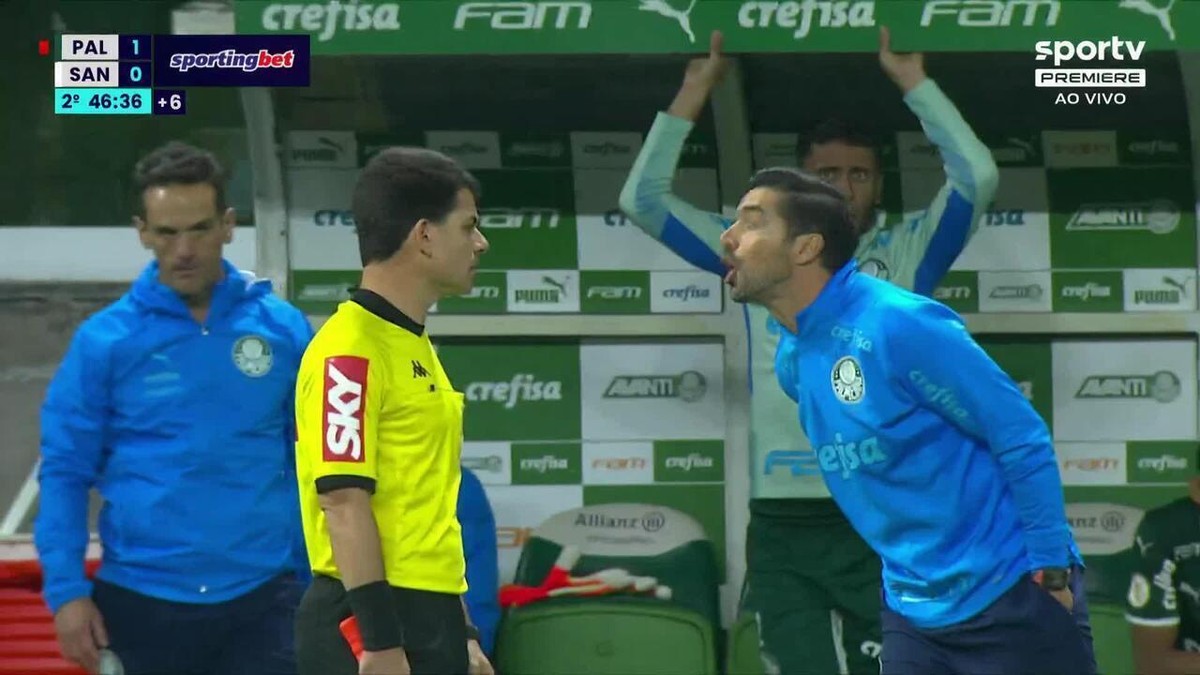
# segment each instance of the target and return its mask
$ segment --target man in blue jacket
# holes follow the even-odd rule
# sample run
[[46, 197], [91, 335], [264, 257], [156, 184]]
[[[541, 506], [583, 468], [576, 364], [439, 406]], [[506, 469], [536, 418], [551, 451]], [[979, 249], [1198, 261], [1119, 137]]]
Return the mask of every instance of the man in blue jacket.
[[847, 204], [838, 191], [810, 174], [788, 168], [759, 171], [739, 204], [737, 221], [720, 237], [733, 297], [766, 307], [782, 327], [775, 365], [778, 384], [799, 406], [799, 418], [829, 490], [855, 529], [883, 560], [883, 675], [998, 675], [1002, 673], [1081, 675], [1095, 672], [1082, 576], [1082, 561], [1067, 522], [1060, 478], [1048, 429], [1017, 386], [973, 340], [959, 317], [944, 305], [861, 272], [853, 256], [859, 240]]
[[[123, 297], [81, 324], [49, 388], [41, 414], [40, 508], [35, 525], [35, 540], [45, 577], [44, 596], [53, 614], [63, 656], [95, 672], [105, 647], [119, 658], [127, 675], [160, 673], [274, 675], [294, 672], [292, 617], [308, 566], [303, 554], [293, 456], [293, 396], [297, 366], [313, 331], [302, 313], [273, 294], [268, 281], [257, 281], [222, 259], [223, 246], [232, 240], [236, 214], [226, 205], [222, 169], [211, 153], [173, 142], [143, 157], [134, 172], [140, 212], [133, 218], [140, 240], [155, 258]], [[88, 538], [88, 496], [95, 487], [104, 501], [98, 526], [104, 556], [94, 584], [85, 577], [84, 559]]]
[[480, 646], [489, 659], [493, 658], [496, 632], [500, 617], [498, 551], [496, 525], [494, 515], [483, 486], [476, 474], [463, 466], [457, 506], [463, 541], [468, 589], [464, 598], [471, 618], [480, 634]]

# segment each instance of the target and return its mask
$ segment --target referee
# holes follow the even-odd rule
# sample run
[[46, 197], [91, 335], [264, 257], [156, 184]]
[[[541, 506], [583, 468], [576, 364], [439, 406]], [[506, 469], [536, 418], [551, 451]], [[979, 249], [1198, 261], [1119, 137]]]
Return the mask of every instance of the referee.
[[[461, 596], [466, 590], [462, 534], [457, 516], [464, 399], [450, 384], [423, 326], [430, 307], [441, 297], [469, 292], [478, 261], [489, 245], [478, 228], [478, 181], [451, 159], [427, 149], [389, 148], [370, 160], [358, 179], [352, 202], [363, 269], [361, 287], [323, 324], [304, 355], [297, 382], [297, 466], [305, 539], [315, 578], [297, 613], [297, 656], [300, 675], [346, 675], [376, 673], [391, 675], [490, 675], [493, 671], [482, 651]], [[353, 614], [358, 624], [365, 649], [357, 662], [338, 625]]]

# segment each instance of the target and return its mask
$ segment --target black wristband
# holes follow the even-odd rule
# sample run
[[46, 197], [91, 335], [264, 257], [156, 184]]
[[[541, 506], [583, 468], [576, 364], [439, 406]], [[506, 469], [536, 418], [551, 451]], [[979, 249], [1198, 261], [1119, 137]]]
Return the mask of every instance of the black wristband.
[[1044, 589], [1052, 591], [1059, 591], [1069, 588], [1070, 575], [1068, 569], [1064, 568], [1046, 568], [1039, 571], [1036, 576], [1036, 580]]
[[392, 589], [386, 581], [377, 581], [348, 590], [347, 594], [350, 606], [357, 622], [364, 650], [369, 651], [382, 651], [404, 646], [404, 632]]
[[466, 632], [467, 640], [469, 641], [473, 640], [478, 642], [481, 641], [481, 636], [479, 631], [477, 627], [468, 623], [466, 626]]

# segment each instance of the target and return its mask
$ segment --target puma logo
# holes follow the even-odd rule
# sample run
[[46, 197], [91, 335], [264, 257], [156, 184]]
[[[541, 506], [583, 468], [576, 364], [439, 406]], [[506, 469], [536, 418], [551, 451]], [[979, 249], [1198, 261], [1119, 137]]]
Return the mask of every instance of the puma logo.
[[1159, 7], [1155, 5], [1149, 0], [1120, 0], [1119, 7], [1121, 8], [1134, 10], [1147, 15], [1158, 19], [1163, 29], [1167, 34], [1172, 42], [1176, 41], [1176, 36], [1172, 23], [1170, 13], [1176, 1], [1177, 0], [1168, 0], [1166, 7]]
[[696, 39], [690, 24], [690, 14], [696, 4], [696, 0], [692, 0], [687, 9], [682, 11], [676, 9], [669, 4], [668, 0], [640, 0], [639, 10], [654, 12], [668, 18], [676, 20], [689, 39], [690, 43], [695, 43]]

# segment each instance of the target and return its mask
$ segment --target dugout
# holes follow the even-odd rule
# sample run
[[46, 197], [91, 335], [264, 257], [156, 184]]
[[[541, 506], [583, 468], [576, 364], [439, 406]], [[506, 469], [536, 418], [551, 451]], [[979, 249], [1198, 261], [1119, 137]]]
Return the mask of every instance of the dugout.
[[[317, 9], [284, 13], [269, 2], [235, 2], [233, 13], [198, 6], [176, 13], [175, 32], [307, 30], [314, 35], [313, 80], [308, 90], [243, 91], [253, 172], [259, 270], [320, 321], [356, 278], [347, 191], [365, 155], [385, 143], [427, 143], [459, 158], [483, 178], [492, 245], [476, 297], [444, 302], [430, 322], [458, 384], [473, 387], [466, 458], [502, 457], [498, 476], [481, 473], [497, 511], [498, 525], [513, 545], [550, 514], [592, 502], [657, 500], [690, 513], [705, 526], [723, 558], [725, 619], [732, 619], [742, 572], [748, 489], [743, 321], [718, 284], [639, 239], [617, 210], [617, 192], [655, 113], [670, 103], [688, 56], [702, 51], [709, 30], [723, 28], [736, 63], [692, 137], [676, 189], [705, 208], [729, 210], [753, 169], [791, 161], [797, 130], [833, 113], [868, 119], [891, 133], [885, 138], [886, 209], [891, 217], [923, 207], [943, 180], [938, 156], [877, 64], [875, 25], [889, 24], [897, 48], [927, 51], [927, 69], [991, 149], [1001, 169], [1000, 191], [979, 232], [934, 294], [965, 315], [971, 330], [1026, 391], [1054, 431], [1076, 535], [1092, 567], [1093, 603], [1119, 602], [1133, 532], [1144, 510], [1175, 498], [1200, 444], [1197, 416], [1197, 161], [1200, 157], [1200, 8], [1182, 2], [1164, 19], [1118, 5], [1051, 0], [1037, 3], [996, 2], [992, 12], [967, 16], [955, 3], [815, 3], [851, 7], [844, 22], [822, 9], [766, 11], [769, 3], [711, 0], [649, 2], [477, 3], [466, 18], [459, 2], [401, 2], [394, 26], [383, 2], [371, 3], [373, 23], [322, 23]], [[1127, 90], [1124, 105], [1056, 104], [1055, 90], [1033, 86], [1035, 41], [1114, 35], [1146, 42], [1147, 87]], [[707, 441], [722, 472], [699, 481], [643, 477], [618, 485], [590, 484], [588, 462], [598, 447], [614, 444], [653, 463], [655, 442]], [[618, 376], [701, 371], [708, 389], [698, 405], [654, 400], [652, 417], [617, 428], [618, 411], [595, 392]], [[520, 459], [547, 453], [576, 462], [580, 470], [540, 483], [520, 474]], [[517, 290], [547, 290], [565, 285], [577, 296], [541, 307], [519, 306]], [[510, 383], [523, 397], [511, 405], [488, 398], [488, 383]], [[628, 287], [604, 303], [587, 301], [587, 287]], [[1164, 456], [1186, 458], [1187, 470], [1158, 469]], [[661, 294], [672, 288], [694, 288], [670, 303]]]

